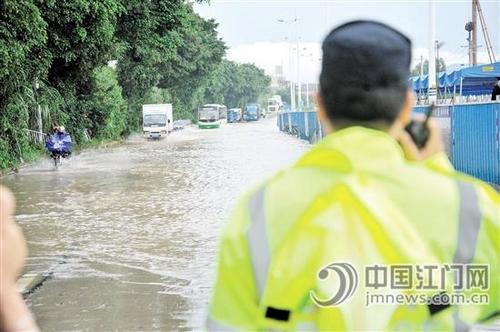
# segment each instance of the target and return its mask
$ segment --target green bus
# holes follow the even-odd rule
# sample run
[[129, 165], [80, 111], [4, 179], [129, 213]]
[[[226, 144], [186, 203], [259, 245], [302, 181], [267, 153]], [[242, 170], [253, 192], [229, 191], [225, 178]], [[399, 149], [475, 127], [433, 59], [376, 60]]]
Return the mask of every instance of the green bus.
[[227, 121], [226, 116], [227, 118], [227, 107], [223, 105], [215, 104], [206, 104], [198, 109], [198, 127], [201, 129], [219, 128], [221, 124]]

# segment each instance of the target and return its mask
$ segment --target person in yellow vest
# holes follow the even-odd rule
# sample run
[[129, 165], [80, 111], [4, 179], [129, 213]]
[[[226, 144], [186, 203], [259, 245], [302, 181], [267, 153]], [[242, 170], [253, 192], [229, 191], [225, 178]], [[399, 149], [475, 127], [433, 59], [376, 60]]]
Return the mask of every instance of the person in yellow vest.
[[455, 171], [445, 155], [439, 131], [433, 120], [428, 123], [429, 138], [420, 150], [404, 129], [410, 121], [414, 96], [407, 86], [411, 58], [411, 41], [395, 29], [374, 21], [353, 21], [335, 28], [324, 40], [317, 113], [327, 136], [289, 168], [258, 185], [240, 200], [221, 237], [216, 281], [205, 327], [213, 331], [234, 330], [467, 330], [479, 324], [487, 325], [499, 317], [500, 198], [498, 193], [486, 183]]

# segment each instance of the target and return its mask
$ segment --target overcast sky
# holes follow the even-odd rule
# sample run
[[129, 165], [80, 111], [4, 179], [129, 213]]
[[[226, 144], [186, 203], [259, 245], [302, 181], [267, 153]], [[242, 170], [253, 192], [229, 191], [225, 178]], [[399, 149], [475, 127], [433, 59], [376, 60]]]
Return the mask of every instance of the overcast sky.
[[[210, 4], [194, 5], [196, 11], [205, 18], [214, 18], [219, 24], [219, 34], [229, 47], [228, 58], [235, 61], [253, 63], [265, 69], [269, 73], [273, 73], [275, 65], [284, 65], [285, 76], [297, 78], [296, 56], [292, 57], [292, 70], [290, 70], [290, 48], [295, 46], [298, 38], [301, 52], [300, 71], [301, 80], [315, 82], [319, 72], [320, 44], [324, 37], [334, 26], [353, 19], [373, 19], [387, 23], [407, 34], [413, 40], [414, 54], [414, 62], [419, 62], [421, 54], [427, 59], [428, 35], [428, 18], [429, 8], [427, 0], [408, 0], [404, 1], [384, 0], [367, 0], [363, 1], [351, 0], [336, 1], [300, 0], [211, 0]], [[448, 64], [468, 64], [468, 57], [465, 24], [471, 17], [471, 0], [457, 1], [437, 0], [436, 10], [437, 14], [436, 38], [444, 43], [440, 50], [440, 54]], [[500, 0], [481, 0], [481, 5], [498, 61], [500, 57]], [[480, 62], [489, 62], [481, 29], [478, 32], [479, 43], [478, 58]], [[279, 23], [279, 19], [291, 22], [297, 17], [296, 23]]]

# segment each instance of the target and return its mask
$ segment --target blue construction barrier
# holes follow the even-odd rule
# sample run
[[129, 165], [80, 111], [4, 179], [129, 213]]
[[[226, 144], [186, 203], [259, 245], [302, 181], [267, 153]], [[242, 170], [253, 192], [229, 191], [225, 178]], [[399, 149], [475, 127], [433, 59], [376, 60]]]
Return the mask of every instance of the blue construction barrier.
[[[445, 134], [444, 140], [451, 159], [456, 169], [488, 182], [500, 185], [500, 103], [495, 101], [490, 103], [477, 103], [454, 105], [439, 105], [433, 115], [442, 126]], [[279, 114], [277, 120], [280, 131], [286, 132], [304, 140], [314, 143], [323, 137], [323, 133], [315, 112], [285, 112]], [[427, 106], [417, 106], [412, 110], [416, 113], [425, 113]]]
[[489, 103], [469, 104], [456, 105], [452, 108], [450, 116], [451, 120], [451, 159], [456, 169], [488, 182], [500, 185], [500, 103], [496, 102]]
[[323, 133], [317, 117], [316, 112], [285, 112], [279, 114], [277, 118], [278, 124], [280, 131], [286, 132], [297, 137], [301, 139], [307, 140], [312, 143], [315, 142], [323, 137]]

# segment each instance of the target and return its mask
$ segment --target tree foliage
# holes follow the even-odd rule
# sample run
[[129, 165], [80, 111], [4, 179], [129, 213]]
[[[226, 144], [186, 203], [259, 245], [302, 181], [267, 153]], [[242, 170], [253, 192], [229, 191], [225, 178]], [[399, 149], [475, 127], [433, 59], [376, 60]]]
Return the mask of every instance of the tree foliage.
[[[446, 71], [446, 64], [444, 59], [439, 57], [439, 61], [436, 62], [436, 71], [439, 72]], [[421, 70], [422, 62], [417, 63], [411, 72], [412, 77], [413, 76], [420, 76], [421, 72]], [[428, 70], [429, 64], [428, 60], [424, 60], [423, 65], [423, 75], [427, 75], [428, 74]]]
[[177, 0], [165, 1], [151, 1], [132, 0], [124, 2], [125, 8], [124, 14], [120, 16], [117, 33], [123, 53], [118, 64], [118, 78], [127, 99], [138, 99], [144, 97], [151, 88], [157, 85], [160, 79], [160, 74], [157, 69], [160, 63], [170, 61], [175, 55], [176, 46], [179, 42], [172, 32], [177, 24], [179, 24], [176, 14], [182, 6], [182, 2]]
[[0, 169], [13, 167], [18, 161], [23, 159], [23, 150], [25, 159], [32, 151], [24, 128], [28, 128], [30, 120], [30, 113], [33, 118], [35, 92], [33, 88], [36, 77], [43, 77], [47, 72], [49, 65], [49, 60], [44, 47], [47, 40], [46, 23], [42, 18], [39, 10], [32, 0], [8, 1], [0, 3], [0, 150]]
[[122, 92], [121, 88], [118, 84], [116, 72], [111, 68], [107, 66], [103, 66], [94, 70], [92, 79], [95, 81], [94, 89], [92, 93], [91, 103], [93, 111], [89, 115], [90, 124], [89, 129], [92, 136], [108, 139], [116, 139], [123, 135], [126, 129], [127, 111], [127, 104], [125, 100], [122, 96]]
[[[225, 44], [217, 37], [215, 21], [209, 20], [204, 20], [195, 13], [191, 7], [186, 5], [181, 1], [148, 2], [140, 1], [130, 1], [127, 5], [126, 13], [120, 20], [121, 24], [118, 33], [121, 37], [125, 51], [123, 57], [118, 65], [119, 79], [125, 95], [130, 101], [130, 123], [139, 124], [140, 114], [140, 105], [146, 101], [152, 89], [156, 87], [164, 90], [163, 95], [171, 98], [163, 101], [174, 103], [174, 117], [193, 118], [192, 111], [201, 100], [202, 90], [208, 77], [220, 62], [225, 52]], [[168, 2], [170, 10], [164, 7]]]
[[214, 73], [212, 78], [209, 82], [205, 92], [205, 100], [212, 103], [216, 102], [225, 104], [230, 107], [243, 107], [250, 102], [257, 102], [260, 96], [269, 92], [269, 87], [272, 79], [261, 69], [252, 64], [239, 64], [224, 59]]

